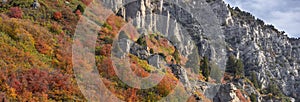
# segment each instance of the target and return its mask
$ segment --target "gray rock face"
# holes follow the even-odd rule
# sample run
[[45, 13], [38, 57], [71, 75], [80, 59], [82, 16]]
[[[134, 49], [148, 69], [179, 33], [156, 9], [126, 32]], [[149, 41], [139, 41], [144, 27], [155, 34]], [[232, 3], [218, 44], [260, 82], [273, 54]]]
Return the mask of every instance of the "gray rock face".
[[[222, 32], [220, 27], [218, 27], [219, 23], [218, 19], [210, 8], [204, 0], [195, 0], [187, 2], [178, 0], [163, 0], [158, 2], [151, 0], [141, 0], [131, 1], [113, 0], [109, 1], [103, 0], [107, 5], [111, 5], [111, 9], [115, 9], [120, 2], [124, 4], [120, 9], [116, 11], [117, 14], [133, 22], [134, 25], [138, 28], [142, 28], [146, 29], [151, 32], [159, 32], [171, 41], [182, 54], [182, 55], [186, 57], [192, 54], [193, 49], [197, 49], [201, 56], [207, 55], [212, 60], [216, 61], [220, 67], [224, 67], [225, 63], [225, 58], [226, 54], [225, 50], [225, 46], [219, 46], [221, 45], [225, 45], [225, 41], [223, 38]], [[211, 41], [212, 38], [215, 41]], [[112, 4], [115, 3], [115, 5]]]
[[227, 44], [235, 52], [239, 52], [239, 54], [236, 54], [236, 57], [242, 59], [244, 63], [246, 71], [245, 75], [250, 75], [250, 73], [246, 73], [251, 71], [255, 72], [263, 89], [267, 87], [272, 78], [279, 84], [277, 84], [284, 94], [291, 96], [291, 94], [300, 88], [299, 84], [300, 78], [299, 74], [300, 68], [299, 57], [300, 59], [299, 45], [300, 39], [292, 39], [271, 28], [269, 28], [264, 25], [261, 25], [255, 22], [257, 21], [248, 22], [244, 19], [234, 16], [233, 17], [231, 13], [224, 3], [220, 0], [216, 0], [210, 4], [214, 10], [218, 17], [224, 24], [223, 28]]
[[[250, 72], [254, 72], [258, 79], [262, 89], [265, 89], [273, 78], [279, 87], [285, 95], [292, 96], [297, 99], [300, 94], [300, 78], [299, 74], [300, 70], [300, 39], [292, 39], [265, 25], [258, 24], [255, 20], [249, 21], [247, 19], [236, 16], [233, 15], [223, 0], [213, 0], [208, 3], [203, 0], [167, 0], [156, 2], [149, 0], [137, 0], [132, 2], [131, 0], [126, 1], [120, 0], [101, 0], [108, 5], [117, 13], [121, 9], [119, 14], [127, 20], [132, 19], [134, 24], [137, 28], [142, 28], [147, 29], [147, 31], [159, 32], [168, 38], [178, 49], [183, 56], [189, 56], [196, 48], [199, 55], [209, 57], [209, 60], [216, 63], [218, 67], [224, 69], [225, 67], [226, 57], [227, 53], [233, 53], [238, 58], [242, 60], [245, 66], [245, 72], [246, 76], [250, 76]], [[138, 56], [143, 59], [147, 59], [150, 55], [148, 49], [136, 44], [132, 44], [130, 51], [131, 53]], [[228, 85], [223, 85], [224, 90], [220, 90], [219, 96], [225, 96], [224, 100], [235, 100], [235, 96], [231, 91], [232, 86]], [[252, 93], [254, 89], [248, 88], [244, 88], [248, 93]], [[178, 68], [174, 72], [181, 76], [182, 72]], [[197, 87], [198, 84], [191, 84], [191, 87]], [[157, 61], [152, 61], [154, 66]], [[231, 50], [226, 51], [226, 47]]]
[[120, 57], [118, 58], [125, 58], [128, 53], [129, 53], [131, 46], [133, 42], [131, 40], [123, 38], [124, 39], [120, 39], [118, 43], [121, 50], [120, 53]]
[[237, 89], [232, 83], [228, 83], [230, 84], [225, 84], [220, 86], [220, 89], [216, 96], [214, 97], [213, 101], [216, 102], [240, 102], [240, 101], [235, 92]]
[[189, 92], [193, 91], [190, 89], [192, 89], [191, 86], [190, 82], [187, 75], [185, 68], [181, 67], [180, 65], [172, 64], [170, 66], [172, 70], [172, 72], [182, 83], [185, 87], [185, 89]]
[[156, 55], [152, 55], [154, 56], [150, 56], [148, 59], [148, 63], [153, 66], [159, 69], [163, 66], [160, 65], [163, 64], [164, 60], [163, 62], [163, 58], [160, 57], [162, 56]]
[[131, 54], [135, 55], [144, 60], [147, 60], [150, 55], [150, 53], [148, 49], [148, 47], [139, 45], [139, 44], [134, 43], [131, 47], [130, 52]]

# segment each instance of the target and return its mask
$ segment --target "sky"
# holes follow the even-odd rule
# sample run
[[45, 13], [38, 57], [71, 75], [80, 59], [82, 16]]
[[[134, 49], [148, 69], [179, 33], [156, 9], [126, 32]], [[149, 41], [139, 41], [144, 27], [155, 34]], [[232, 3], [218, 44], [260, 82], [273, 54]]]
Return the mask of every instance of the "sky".
[[265, 23], [274, 25], [277, 29], [281, 31], [285, 31], [288, 36], [291, 37], [300, 37], [300, 0], [224, 0], [225, 2], [229, 4], [233, 7], [239, 7], [241, 10], [249, 12], [256, 17], [262, 19]]

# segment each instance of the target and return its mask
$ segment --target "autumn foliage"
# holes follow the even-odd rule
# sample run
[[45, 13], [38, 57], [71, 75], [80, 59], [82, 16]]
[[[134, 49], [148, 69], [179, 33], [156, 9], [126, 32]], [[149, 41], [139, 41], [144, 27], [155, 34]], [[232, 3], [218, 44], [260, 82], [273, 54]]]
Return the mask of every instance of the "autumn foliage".
[[[33, 68], [34, 69], [25, 70], [18, 73], [14, 73], [10, 74], [0, 73], [1, 77], [1, 85], [6, 85], [2, 83], [7, 83], [8, 86], [1, 86], [1, 89], [8, 90], [14, 90], [14, 93], [9, 93], [11, 94], [5, 97], [8, 98], [12, 98], [16, 100], [23, 101], [32, 101], [36, 99], [36, 98], [39, 99], [39, 97], [44, 97], [45, 99], [60, 100], [66, 97], [57, 96], [57, 95], [61, 95], [71, 97], [70, 95], [75, 94], [76, 90], [77, 91], [70, 81], [71, 77], [70, 75], [64, 74], [58, 71], [50, 71]], [[18, 97], [14, 97], [14, 94], [18, 95]]]
[[62, 18], [62, 13], [60, 12], [54, 12], [54, 13], [53, 15], [54, 19], [58, 20]]
[[10, 13], [9, 11], [9, 16], [15, 18], [22, 18], [23, 13], [21, 8], [17, 7], [12, 7], [9, 9]]
[[[14, 0], [8, 2], [19, 3], [16, 5], [10, 5], [10, 3], [6, 3], [6, 8], [1, 8], [0, 16], [0, 54], [0, 101], [28, 102], [61, 101], [74, 101], [75, 99], [79, 101], [85, 101], [85, 100], [76, 84], [73, 74], [72, 65], [71, 44], [72, 46], [72, 33], [75, 29], [78, 19], [77, 15], [73, 11], [72, 5], [83, 4], [78, 2], [67, 5], [63, 3], [54, 1], [40, 1], [41, 7], [33, 11], [27, 1]], [[53, 13], [53, 11], [63, 11], [61, 12], [57, 12]]]
[[[25, 6], [21, 2], [19, 7], [8, 6], [8, 9], [2, 8], [8, 12], [6, 14], [2, 13], [0, 20], [0, 54], [0, 101], [10, 101], [33, 102], [46, 101], [86, 101], [76, 84], [73, 74], [72, 53], [72, 44], [78, 44], [72, 39], [76, 26], [77, 22], [83, 12], [77, 9], [76, 6], [83, 5], [82, 8], [83, 8], [90, 4], [93, 0], [67, 1], [72, 2], [69, 4], [55, 0], [41, 1], [41, 7], [35, 10], [24, 8], [31, 6], [27, 2]], [[127, 85], [117, 78], [114, 69], [111, 53], [113, 39], [118, 36], [119, 31], [124, 25], [126, 23], [123, 18], [114, 15], [110, 15], [107, 20], [96, 22], [103, 27], [98, 31], [98, 35], [96, 47], [97, 67], [100, 74], [106, 87], [121, 100], [134, 102], [137, 101], [147, 101], [146, 99], [153, 101], [158, 100], [171, 92], [178, 82], [178, 80], [171, 72], [168, 72], [161, 82], [155, 87], [143, 90], [133, 88]], [[150, 72], [154, 70], [148, 63], [146, 60], [141, 60], [136, 56], [132, 56], [130, 60], [130, 68], [137, 76], [146, 77], [150, 75]], [[154, 53], [164, 53], [171, 58], [174, 51], [174, 47], [170, 46], [168, 41], [165, 39], [161, 39], [151, 42], [153, 46], [160, 45], [160, 48], [154, 48]], [[84, 59], [79, 59], [79, 63], [86, 67], [90, 67]], [[131, 34], [129, 31], [130, 38], [135, 38], [135, 34]], [[163, 50], [163, 46], [167, 46], [167, 48]], [[84, 44], [79, 43], [78, 45], [84, 46]], [[96, 71], [92, 69], [87, 71]], [[100, 90], [91, 90], [95, 92]], [[130, 31], [134, 31], [133, 27]]]
[[178, 83], [178, 80], [173, 74], [167, 73], [165, 76], [158, 85], [157, 88], [160, 95], [165, 96], [171, 93]]
[[82, 0], [82, 1], [85, 5], [89, 5], [93, 0]]
[[82, 14], [80, 10], [76, 10], [75, 13], [77, 16], [83, 15]]

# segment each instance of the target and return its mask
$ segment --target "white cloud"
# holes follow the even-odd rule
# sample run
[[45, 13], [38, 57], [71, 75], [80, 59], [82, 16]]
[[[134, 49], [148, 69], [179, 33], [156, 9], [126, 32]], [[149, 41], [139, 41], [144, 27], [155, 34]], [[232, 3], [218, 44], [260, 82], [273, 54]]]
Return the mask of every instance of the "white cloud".
[[294, 37], [300, 37], [300, 29], [299, 31], [300, 23], [300, 16], [299, 18], [300, 12], [292, 12], [294, 11], [285, 12], [275, 11], [277, 12], [273, 12], [270, 14], [274, 17], [270, 19], [270, 23], [271, 21], [275, 26], [276, 24], [276, 27], [282, 30], [288, 31], [289, 35], [289, 36]]
[[232, 6], [236, 6], [246, 11], [251, 13], [258, 18], [262, 19], [263, 20], [267, 23], [272, 24], [277, 28], [280, 30], [283, 30], [288, 33], [289, 36], [294, 37], [300, 37], [300, 28], [299, 30], [300, 24], [300, 9], [299, 4], [300, 6], [300, 0], [251, 0], [224, 0], [225, 2], [230, 4]]

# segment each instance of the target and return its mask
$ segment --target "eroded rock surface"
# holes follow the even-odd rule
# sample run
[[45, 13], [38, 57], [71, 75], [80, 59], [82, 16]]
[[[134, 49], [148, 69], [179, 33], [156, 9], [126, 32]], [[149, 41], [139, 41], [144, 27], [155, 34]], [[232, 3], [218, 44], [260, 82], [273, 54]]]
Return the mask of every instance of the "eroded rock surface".
[[[116, 13], [128, 20], [132, 20], [136, 27], [146, 29], [147, 31], [160, 32], [172, 42], [184, 57], [188, 57], [194, 53], [196, 48], [198, 56], [205, 56], [209, 57], [209, 60], [215, 62], [219, 68], [224, 69], [226, 64], [225, 64], [228, 53], [234, 53], [235, 57], [241, 59], [245, 67], [245, 72], [246, 76], [250, 76], [250, 73], [255, 73], [259, 81], [260, 89], [264, 89], [268, 87], [271, 81], [274, 81], [281, 91], [288, 96], [293, 97], [297, 100], [300, 100], [298, 97], [300, 94], [300, 78], [299, 74], [300, 70], [300, 40], [288, 37], [270, 25], [266, 25], [250, 14], [228, 7], [223, 0], [190, 0], [186, 1], [172, 0], [166, 1], [138, 0], [133, 2], [120, 0], [103, 0], [105, 3], [110, 5]], [[221, 87], [215, 99], [221, 102], [234, 101], [239, 101], [233, 91], [236, 89], [230, 84], [220, 85]], [[145, 60], [150, 56], [149, 51], [144, 47], [137, 44], [133, 44], [129, 52]], [[257, 100], [263, 100], [255, 88], [248, 84], [240, 83], [239, 88], [245, 91], [249, 94], [253, 93], [257, 94]], [[177, 69], [173, 73], [177, 74], [179, 79], [183, 80], [183, 83], [187, 83], [188, 81], [183, 72], [184, 66], [173, 66], [172, 68]], [[202, 86], [199, 84], [186, 84], [186, 87], [191, 88], [209, 86], [203, 84]], [[158, 62], [157, 58], [150, 61], [154, 66], [160, 67], [156, 63]], [[181, 28], [185, 28], [185, 30], [179, 29]], [[121, 49], [127, 49], [126, 47]], [[160, 15], [164, 17], [159, 17]]]

